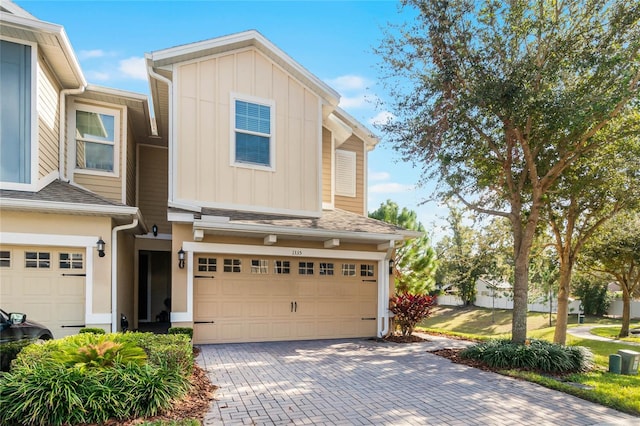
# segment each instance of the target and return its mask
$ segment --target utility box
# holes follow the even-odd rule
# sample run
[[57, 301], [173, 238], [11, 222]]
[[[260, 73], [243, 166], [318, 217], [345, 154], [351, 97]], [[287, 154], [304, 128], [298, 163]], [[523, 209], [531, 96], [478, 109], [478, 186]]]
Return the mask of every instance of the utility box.
[[618, 353], [621, 357], [621, 373], [627, 375], [637, 375], [640, 362], [640, 352], [629, 350], [619, 350]]

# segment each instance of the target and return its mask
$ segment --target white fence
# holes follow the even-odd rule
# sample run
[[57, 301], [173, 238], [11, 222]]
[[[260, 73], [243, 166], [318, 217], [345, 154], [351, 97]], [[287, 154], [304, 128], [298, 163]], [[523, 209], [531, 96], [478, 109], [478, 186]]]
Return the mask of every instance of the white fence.
[[[506, 309], [513, 309], [513, 300], [509, 297], [504, 295], [504, 293], [496, 293], [495, 297], [487, 296], [479, 294], [473, 304], [475, 306], [487, 308]], [[442, 295], [437, 298], [439, 305], [448, 306], [462, 306], [464, 303], [460, 297], [453, 295]], [[622, 317], [623, 304], [622, 300], [616, 299], [611, 304], [608, 310], [607, 315]], [[533, 303], [528, 304], [528, 311], [533, 312], [549, 312], [549, 305], [545, 302]], [[631, 318], [640, 318], [640, 300], [635, 300], [631, 302]], [[581, 302], [577, 300], [569, 303], [569, 314], [577, 314]], [[557, 312], [557, 300], [553, 300], [552, 309], [553, 314]]]

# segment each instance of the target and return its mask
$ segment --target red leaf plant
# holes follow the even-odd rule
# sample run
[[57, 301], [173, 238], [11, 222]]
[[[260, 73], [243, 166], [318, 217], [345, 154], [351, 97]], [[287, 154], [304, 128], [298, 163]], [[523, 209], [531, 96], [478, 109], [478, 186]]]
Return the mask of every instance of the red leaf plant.
[[432, 306], [436, 304], [436, 298], [428, 295], [418, 295], [406, 293], [402, 293], [390, 298], [390, 310], [394, 315], [394, 321], [397, 327], [399, 327], [403, 336], [408, 336], [412, 334], [416, 325], [424, 319], [430, 316]]

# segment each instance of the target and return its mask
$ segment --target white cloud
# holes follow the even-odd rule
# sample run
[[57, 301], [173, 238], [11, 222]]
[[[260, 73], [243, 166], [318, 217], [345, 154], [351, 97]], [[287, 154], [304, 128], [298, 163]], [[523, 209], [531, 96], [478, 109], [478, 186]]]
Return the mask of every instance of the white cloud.
[[107, 72], [99, 71], [87, 71], [86, 76], [87, 74], [88, 80], [95, 81], [107, 81], [111, 79], [111, 75]]
[[80, 60], [84, 59], [97, 58], [103, 57], [108, 55], [106, 52], [100, 49], [94, 49], [92, 50], [83, 50], [79, 51], [78, 55]]
[[369, 103], [366, 96], [364, 94], [351, 97], [345, 96], [341, 97], [339, 103], [340, 107], [345, 109], [354, 108], [361, 108], [367, 106]]
[[146, 68], [145, 59], [141, 57], [132, 57], [127, 59], [121, 60], [119, 63], [119, 70], [126, 76], [134, 79], [147, 80], [147, 72]]
[[386, 181], [390, 179], [390, 173], [386, 172], [369, 172], [368, 176], [369, 180], [376, 181]]
[[391, 120], [393, 120], [395, 117], [391, 112], [387, 111], [381, 111], [373, 117], [372, 118], [368, 120], [368, 123], [372, 125], [381, 125], [385, 124]]
[[374, 194], [378, 193], [402, 193], [414, 190], [414, 186], [410, 185], [391, 182], [382, 183], [369, 186], [369, 192]]
[[363, 77], [356, 75], [343, 75], [345, 76], [340, 76], [333, 79], [327, 79], [326, 82], [335, 89], [339, 92], [346, 91], [360, 91], [365, 90], [370, 81]]

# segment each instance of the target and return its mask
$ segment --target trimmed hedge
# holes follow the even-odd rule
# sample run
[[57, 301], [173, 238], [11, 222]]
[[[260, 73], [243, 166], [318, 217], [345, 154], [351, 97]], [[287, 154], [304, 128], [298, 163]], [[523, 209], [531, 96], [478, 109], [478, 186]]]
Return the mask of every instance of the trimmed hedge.
[[[50, 425], [103, 423], [110, 419], [122, 420], [136, 416], [152, 416], [162, 409], [169, 408], [173, 399], [181, 397], [187, 392], [193, 365], [192, 349], [189, 339], [183, 335], [155, 335], [151, 333], [134, 333], [98, 335], [86, 333], [25, 347], [11, 366], [11, 372], [0, 375], [0, 424], [23, 425]], [[131, 358], [115, 356], [113, 365], [109, 367], [89, 368], [62, 362], [60, 354], [72, 347], [85, 348], [90, 344], [99, 349], [104, 342], [110, 342], [108, 349], [138, 347], [144, 350], [147, 359], [146, 363], [133, 362]]]
[[182, 334], [187, 335], [191, 340], [193, 337], [193, 328], [187, 327], [172, 327], [168, 329], [168, 334]]
[[593, 366], [593, 354], [585, 347], [560, 345], [540, 340], [529, 340], [526, 345], [517, 344], [505, 339], [497, 339], [484, 342], [464, 349], [459, 355], [464, 358], [479, 360], [494, 368], [509, 369], [513, 368], [552, 373], [568, 373], [589, 371]]
[[79, 330], [79, 334], [87, 333], [100, 334], [106, 334], [106, 332], [104, 329], [100, 328], [84, 327], [86, 328], [82, 328]]

